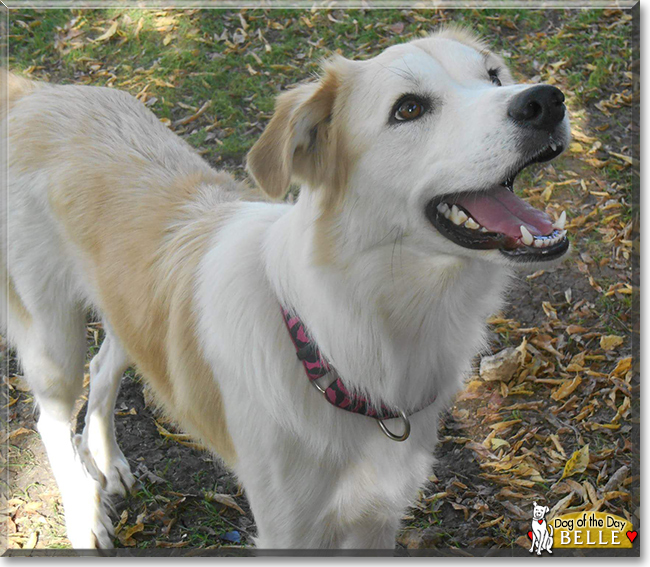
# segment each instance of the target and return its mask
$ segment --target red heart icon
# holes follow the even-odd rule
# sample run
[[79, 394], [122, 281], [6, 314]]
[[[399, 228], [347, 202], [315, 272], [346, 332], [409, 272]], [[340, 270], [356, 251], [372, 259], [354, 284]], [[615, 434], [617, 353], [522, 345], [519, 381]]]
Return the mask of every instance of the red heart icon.
[[533, 538], [532, 531], [528, 531], [527, 536], [528, 534], [528, 537], [532, 540]]
[[543, 520], [538, 520], [538, 523], [541, 525], [543, 522]]
[[639, 533], [635, 530], [636, 531], [627, 531], [626, 534], [629, 540], [632, 542], [634, 541], [638, 534]]

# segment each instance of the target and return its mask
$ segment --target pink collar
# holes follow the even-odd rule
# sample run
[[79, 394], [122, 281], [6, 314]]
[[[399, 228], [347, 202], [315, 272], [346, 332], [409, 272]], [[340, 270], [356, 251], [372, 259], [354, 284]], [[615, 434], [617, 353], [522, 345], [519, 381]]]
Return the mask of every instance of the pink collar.
[[[377, 419], [382, 431], [392, 439], [401, 441], [407, 439], [410, 432], [410, 426], [406, 413], [398, 408], [392, 409], [382, 404], [377, 408], [371, 405], [366, 397], [351, 392], [346, 388], [334, 367], [326, 361], [322, 355], [318, 346], [308, 333], [303, 322], [297, 315], [282, 307], [283, 318], [295, 348], [297, 357], [302, 363], [309, 380], [325, 397], [329, 403], [341, 409]], [[405, 433], [400, 436], [388, 431], [382, 421], [390, 418], [401, 418], [404, 423]], [[328, 385], [323, 387], [318, 383], [319, 379], [327, 375], [331, 375]], [[418, 412], [435, 401], [435, 397], [417, 410]]]

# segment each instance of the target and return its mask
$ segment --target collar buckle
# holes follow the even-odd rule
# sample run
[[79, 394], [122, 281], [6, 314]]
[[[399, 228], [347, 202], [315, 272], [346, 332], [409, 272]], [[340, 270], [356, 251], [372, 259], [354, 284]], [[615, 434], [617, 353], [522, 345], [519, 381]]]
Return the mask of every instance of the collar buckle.
[[409, 438], [411, 429], [410, 422], [406, 413], [402, 410], [398, 408], [398, 417], [394, 419], [399, 419], [402, 421], [404, 429], [403, 433], [400, 435], [395, 434], [388, 428], [384, 422], [384, 419], [376, 418], [377, 423], [383, 433], [390, 439], [397, 442], [402, 442]]

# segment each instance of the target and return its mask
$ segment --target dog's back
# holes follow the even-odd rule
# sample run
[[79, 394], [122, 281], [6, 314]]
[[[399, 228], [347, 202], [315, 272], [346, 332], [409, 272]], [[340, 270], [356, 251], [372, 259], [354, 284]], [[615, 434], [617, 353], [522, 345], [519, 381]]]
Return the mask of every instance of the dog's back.
[[[220, 422], [219, 393], [197, 349], [191, 301], [195, 268], [205, 248], [228, 217], [249, 197], [246, 187], [214, 169], [129, 94], [108, 88], [48, 85], [5, 74], [8, 94], [3, 103], [8, 129], [8, 229], [9, 333], [21, 357], [28, 378], [42, 373], [43, 365], [56, 368], [41, 386], [36, 378], [29, 383], [36, 389], [51, 390], [54, 383], [66, 383], [66, 391], [77, 392], [85, 355], [83, 314], [88, 304], [97, 307], [123, 345], [131, 360], [152, 383], [163, 405], [177, 410], [186, 428], [218, 449], [227, 460], [235, 454]], [[185, 395], [171, 383], [189, 372], [205, 394], [198, 400], [180, 400]], [[213, 415], [217, 424], [193, 418], [202, 408], [187, 408], [188, 403], [206, 404], [202, 415]]]

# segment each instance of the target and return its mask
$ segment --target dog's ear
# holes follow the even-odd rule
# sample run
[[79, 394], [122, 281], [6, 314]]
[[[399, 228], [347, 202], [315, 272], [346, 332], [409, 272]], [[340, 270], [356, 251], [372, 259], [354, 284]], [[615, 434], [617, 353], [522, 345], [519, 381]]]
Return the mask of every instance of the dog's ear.
[[340, 56], [323, 65], [323, 74], [318, 82], [299, 86], [279, 96], [277, 100], [274, 114], [262, 135], [247, 155], [247, 169], [261, 189], [274, 199], [283, 197], [294, 177], [306, 182], [315, 187], [338, 181], [345, 161], [342, 151], [342, 145], [333, 116], [336, 111], [346, 65], [350, 62]]
[[549, 510], [548, 506], [545, 506], [545, 513], [546, 515], [549, 511]]
[[534, 508], [538, 507], [537, 506], [537, 504], [535, 500], [533, 503]]

